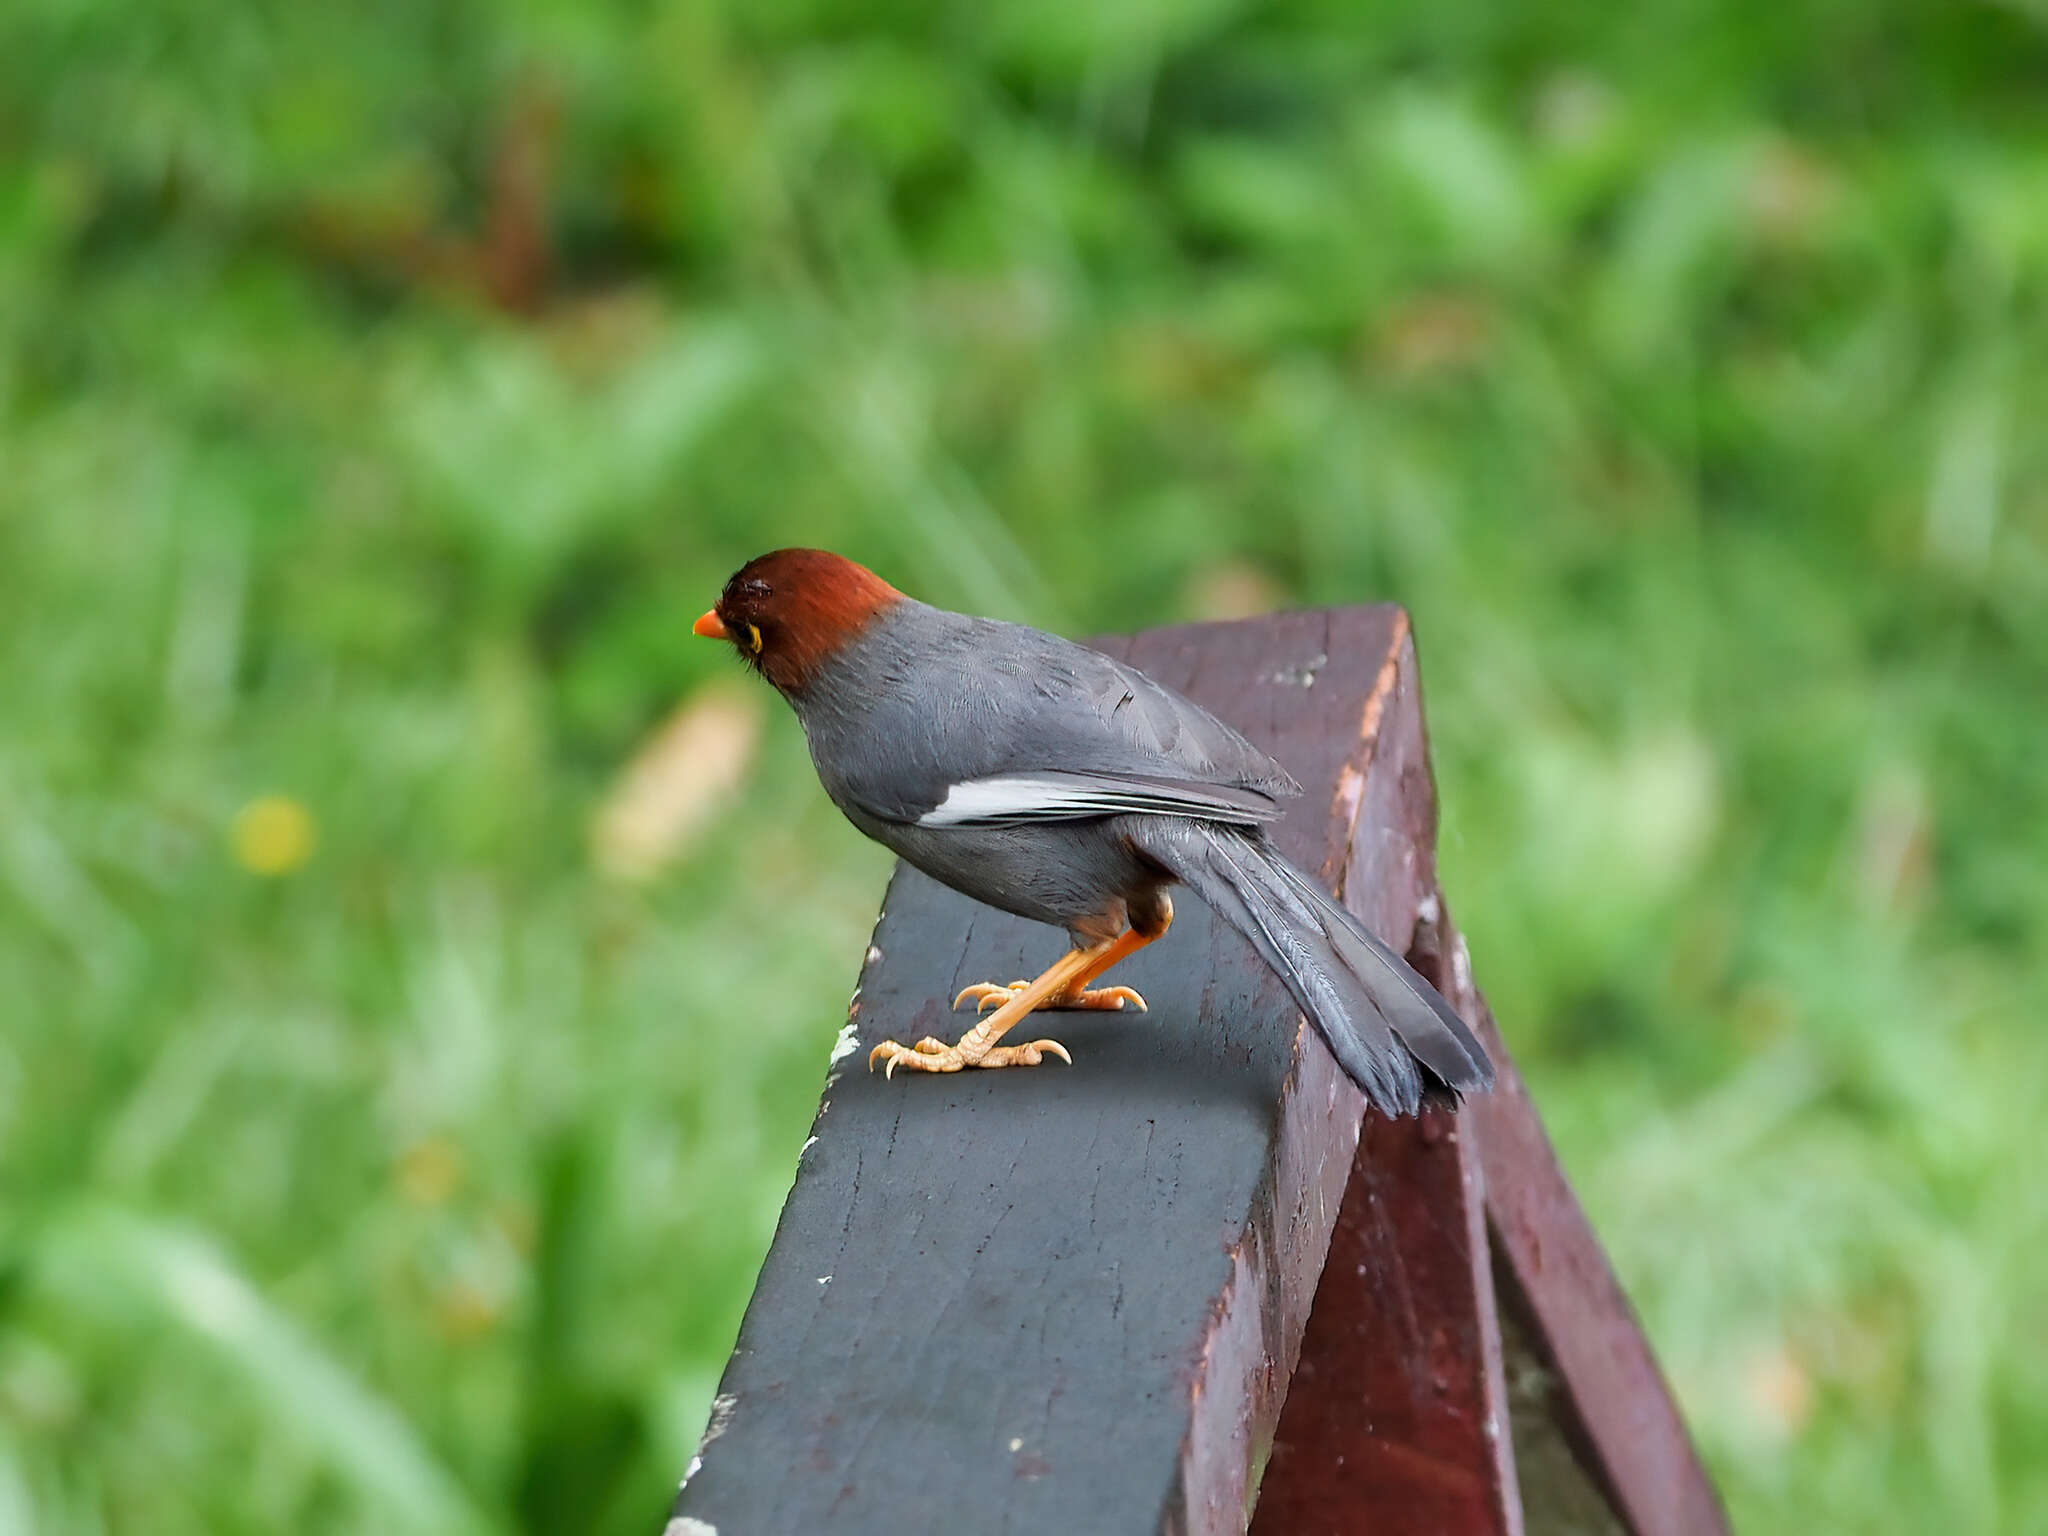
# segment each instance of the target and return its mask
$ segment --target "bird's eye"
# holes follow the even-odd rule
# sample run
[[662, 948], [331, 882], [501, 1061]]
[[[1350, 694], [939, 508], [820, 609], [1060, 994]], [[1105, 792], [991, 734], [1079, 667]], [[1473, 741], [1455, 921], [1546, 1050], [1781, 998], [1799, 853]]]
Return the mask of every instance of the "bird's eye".
[[752, 653], [758, 655], [763, 650], [763, 638], [760, 630], [756, 625], [748, 624], [747, 629]]

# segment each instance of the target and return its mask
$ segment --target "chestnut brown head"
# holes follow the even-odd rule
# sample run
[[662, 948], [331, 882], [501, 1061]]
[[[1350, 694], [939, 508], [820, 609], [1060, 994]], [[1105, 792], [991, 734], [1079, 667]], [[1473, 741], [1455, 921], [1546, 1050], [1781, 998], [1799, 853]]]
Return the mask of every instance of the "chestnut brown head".
[[860, 565], [824, 550], [793, 548], [769, 552], [750, 561], [730, 578], [714, 607], [694, 622], [695, 635], [730, 641], [747, 663], [783, 692], [800, 691], [814, 671], [903, 594]]

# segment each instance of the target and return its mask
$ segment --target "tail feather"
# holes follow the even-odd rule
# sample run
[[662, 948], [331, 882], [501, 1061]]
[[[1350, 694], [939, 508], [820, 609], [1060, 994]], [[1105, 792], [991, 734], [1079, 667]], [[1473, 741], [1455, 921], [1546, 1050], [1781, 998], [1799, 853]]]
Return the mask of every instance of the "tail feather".
[[1477, 1039], [1442, 994], [1393, 950], [1291, 864], [1275, 855], [1273, 865], [1297, 888], [1323, 919], [1324, 931], [1348, 970], [1364, 984], [1404, 1045], [1436, 1078], [1455, 1091], [1491, 1089], [1494, 1079], [1493, 1066]]
[[1196, 821], [1131, 818], [1132, 841], [1194, 891], [1225, 921], [1245, 935], [1280, 977], [1344, 1069], [1375, 1105], [1392, 1114], [1410, 1114], [1440, 1091], [1450, 1095], [1492, 1087], [1493, 1067], [1470, 1030], [1433, 987], [1287, 860], [1261, 835]]

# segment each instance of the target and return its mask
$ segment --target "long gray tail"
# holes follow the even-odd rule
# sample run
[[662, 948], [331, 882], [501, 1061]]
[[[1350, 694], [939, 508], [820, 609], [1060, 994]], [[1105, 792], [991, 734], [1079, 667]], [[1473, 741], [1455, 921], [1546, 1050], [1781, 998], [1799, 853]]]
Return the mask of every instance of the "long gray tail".
[[1283, 857], [1263, 835], [1190, 819], [1133, 818], [1127, 823], [1133, 842], [1200, 896], [1216, 914], [1246, 936], [1280, 977], [1346, 1072], [1375, 1106], [1390, 1114], [1413, 1114], [1427, 1098], [1491, 1088], [1495, 1074], [1483, 1048], [1441, 995], [1402, 959]]

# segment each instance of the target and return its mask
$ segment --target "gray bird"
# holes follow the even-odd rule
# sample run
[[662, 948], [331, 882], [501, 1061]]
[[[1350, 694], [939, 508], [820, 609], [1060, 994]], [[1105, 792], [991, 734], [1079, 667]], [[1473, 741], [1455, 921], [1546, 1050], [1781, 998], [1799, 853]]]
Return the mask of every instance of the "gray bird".
[[1067, 929], [1073, 947], [1035, 980], [1010, 986], [978, 983], [953, 1000], [994, 1008], [957, 1042], [880, 1043], [868, 1065], [944, 1072], [1072, 1059], [1055, 1040], [999, 1044], [1010, 1028], [1037, 1007], [1117, 1008], [1143, 1000], [1130, 988], [1088, 986], [1117, 961], [1165, 934], [1173, 916], [1167, 887], [1183, 883], [1248, 940], [1279, 976], [1348, 1075], [1383, 1112], [1412, 1113], [1426, 1100], [1491, 1087], [1494, 1069], [1468, 1027], [1424, 979], [1279, 853], [1264, 830], [1301, 789], [1279, 765], [1194, 703], [1103, 654], [1027, 627], [962, 615], [915, 602], [863, 567], [822, 550], [783, 549], [756, 558], [735, 574], [693, 632], [729, 642], [795, 709], [825, 791], [857, 828], [940, 882], [993, 907]]

